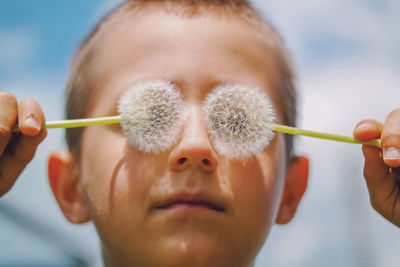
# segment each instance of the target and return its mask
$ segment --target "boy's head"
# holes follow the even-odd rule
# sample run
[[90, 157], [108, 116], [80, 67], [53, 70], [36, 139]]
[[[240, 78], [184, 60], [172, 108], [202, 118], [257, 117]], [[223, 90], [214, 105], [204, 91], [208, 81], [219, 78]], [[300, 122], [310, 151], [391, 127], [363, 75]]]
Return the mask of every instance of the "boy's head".
[[107, 266], [250, 266], [274, 222], [283, 223], [289, 222], [306, 187], [308, 163], [305, 158], [288, 158], [292, 142], [279, 133], [263, 152], [246, 159], [229, 159], [219, 154], [211, 144], [201, 104], [207, 95], [217, 86], [233, 82], [251, 84], [261, 88], [271, 99], [277, 109], [278, 121], [294, 125], [295, 99], [291, 74], [281, 41], [276, 33], [246, 1], [129, 1], [123, 4], [102, 21], [84, 42], [75, 56], [68, 87], [67, 113], [70, 118], [116, 115], [119, 96], [134, 83], [149, 80], [168, 80], [179, 88], [188, 114], [182, 130], [175, 144], [169, 149], [158, 154], [141, 152], [130, 146], [118, 126], [94, 126], [66, 132], [71, 152], [56, 152], [49, 159], [49, 174], [51, 186], [61, 208], [68, 219], [76, 224], [92, 220], [97, 228], [102, 244], [104, 261]]

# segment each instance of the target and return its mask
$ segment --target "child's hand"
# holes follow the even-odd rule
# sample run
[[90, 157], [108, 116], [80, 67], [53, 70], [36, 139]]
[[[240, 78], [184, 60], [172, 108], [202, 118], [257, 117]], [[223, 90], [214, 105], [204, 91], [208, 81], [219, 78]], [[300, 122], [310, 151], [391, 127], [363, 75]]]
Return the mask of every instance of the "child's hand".
[[[9, 191], [24, 168], [32, 159], [38, 145], [46, 136], [46, 130], [42, 129], [45, 119], [41, 107], [33, 100], [29, 99], [23, 100], [18, 104], [15, 97], [11, 93], [0, 92], [0, 197]], [[20, 133], [12, 133], [17, 123], [20, 129]]]
[[367, 184], [370, 196], [371, 204], [377, 211], [394, 224], [400, 227], [400, 137], [400, 108], [390, 113], [384, 125], [378, 121], [368, 120], [361, 121], [356, 127], [354, 131], [354, 137], [360, 140], [365, 141], [380, 137], [382, 142], [382, 150], [374, 147], [363, 145], [363, 151], [365, 159], [364, 174]]

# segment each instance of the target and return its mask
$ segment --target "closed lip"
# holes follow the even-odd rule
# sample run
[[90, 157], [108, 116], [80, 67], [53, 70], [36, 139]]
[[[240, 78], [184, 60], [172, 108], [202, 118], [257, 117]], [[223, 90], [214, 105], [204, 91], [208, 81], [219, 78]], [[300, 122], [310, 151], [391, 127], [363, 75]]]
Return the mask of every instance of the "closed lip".
[[206, 193], [192, 193], [182, 192], [178, 193], [172, 194], [168, 196], [157, 202], [153, 206], [152, 210], [165, 210], [180, 206], [184, 206], [188, 208], [192, 207], [193, 208], [203, 208], [218, 212], [226, 212], [226, 206], [224, 202], [220, 200], [220, 198], [210, 195]]

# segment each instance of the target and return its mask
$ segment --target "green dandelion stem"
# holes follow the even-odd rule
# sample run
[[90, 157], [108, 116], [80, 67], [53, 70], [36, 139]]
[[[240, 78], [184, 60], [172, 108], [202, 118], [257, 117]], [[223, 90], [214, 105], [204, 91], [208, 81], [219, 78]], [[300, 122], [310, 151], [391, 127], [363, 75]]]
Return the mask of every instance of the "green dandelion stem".
[[[313, 131], [296, 128], [294, 127], [276, 124], [273, 124], [273, 130], [278, 132], [295, 135], [299, 135], [317, 138], [349, 143], [359, 144], [363, 144], [377, 147], [381, 149], [381, 139], [376, 139], [366, 142], [355, 139], [354, 137], [342, 135]], [[49, 121], [45, 123], [44, 128], [50, 129], [55, 128], [71, 128], [84, 127], [92, 125], [113, 124], [120, 123], [122, 120], [121, 116], [109, 116], [107, 117], [89, 118], [65, 120]], [[19, 131], [18, 127], [14, 131]]]
[[45, 123], [44, 128], [50, 129], [53, 128], [70, 128], [83, 127], [92, 125], [111, 124], [119, 123], [122, 121], [121, 116], [109, 116], [107, 117], [90, 118], [66, 120], [50, 121]]
[[[92, 125], [113, 124], [119, 123], [122, 121], [121, 116], [109, 116], [105, 117], [89, 118], [79, 119], [61, 120], [49, 121], [45, 123], [43, 127], [47, 129], [60, 128], [71, 128], [84, 127]], [[19, 126], [15, 126], [14, 132], [20, 132]]]
[[382, 147], [380, 139], [376, 139], [369, 141], [365, 142], [355, 139], [354, 137], [334, 134], [318, 132], [316, 131], [312, 131], [300, 129], [293, 127], [283, 125], [275, 124], [273, 126], [273, 130], [277, 132], [280, 132], [288, 134], [305, 136], [317, 138], [330, 140], [357, 144], [363, 144], [373, 146], [380, 148]]

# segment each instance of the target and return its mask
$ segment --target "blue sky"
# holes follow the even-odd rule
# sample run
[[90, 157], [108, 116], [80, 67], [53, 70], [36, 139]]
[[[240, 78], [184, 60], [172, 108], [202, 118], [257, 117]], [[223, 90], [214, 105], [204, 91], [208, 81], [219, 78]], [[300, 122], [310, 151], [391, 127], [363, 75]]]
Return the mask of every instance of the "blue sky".
[[[306, 128], [350, 135], [354, 126], [360, 119], [369, 118], [384, 120], [389, 112], [400, 105], [400, 34], [400, 5], [397, 0], [306, 0], [302, 1], [275, 0], [271, 1], [253, 1], [268, 17], [284, 37], [293, 57], [298, 76], [299, 100], [299, 126]], [[363, 162], [360, 147], [356, 146], [303, 138], [297, 138], [297, 152], [311, 157], [311, 164], [309, 188], [293, 222], [286, 226], [273, 228], [271, 235], [259, 256], [256, 266], [396, 266], [400, 260], [398, 252], [400, 232], [380, 217], [370, 206], [362, 175]], [[119, 1], [107, 0], [64, 1], [58, 0], [0, 0], [0, 90], [14, 93], [18, 98], [33, 97], [41, 103], [48, 119], [60, 119], [63, 115], [63, 94], [70, 58], [80, 41], [99, 18]], [[10, 207], [25, 218], [50, 229], [64, 245], [55, 246], [20, 226], [0, 211], [0, 247], [5, 248], [0, 251], [2, 262], [28, 263], [34, 261], [52, 263], [66, 262], [65, 267], [71, 262], [70, 253], [87, 256], [94, 266], [98, 264], [99, 244], [92, 225], [75, 226], [66, 222], [56, 204], [48, 185], [46, 172], [47, 156], [52, 150], [64, 147], [63, 130], [53, 130], [39, 149], [35, 158], [10, 193], [0, 200], [0, 205]]]
[[[93, 9], [96, 5], [96, 1], [83, 1], [77, 5], [73, 5], [67, 1], [55, 1], [49, 0], [31, 1], [21, 0], [5, 1], [3, 0], [0, 12], [2, 35], [18, 38], [18, 34], [28, 34], [26, 41], [31, 41], [31, 56], [26, 59], [26, 67], [31, 68], [39, 68], [54, 69], [60, 71], [64, 71], [68, 64], [66, 55], [71, 54], [75, 49], [79, 41], [79, 37], [83, 37], [87, 32], [89, 28], [88, 17], [93, 16]], [[20, 45], [16, 48], [23, 48]], [[20, 50], [14, 52], [22, 52]]]

